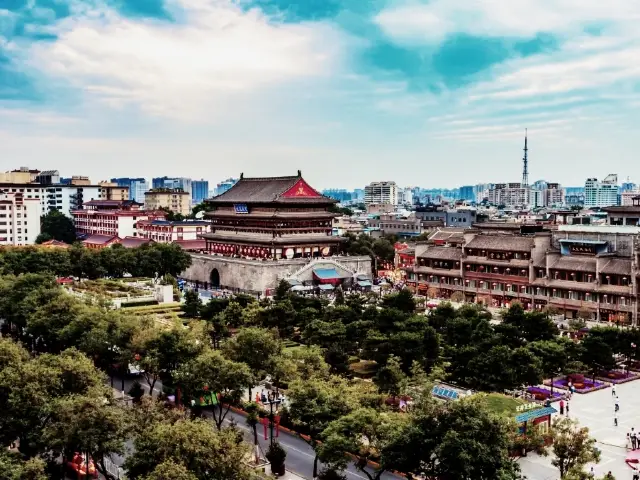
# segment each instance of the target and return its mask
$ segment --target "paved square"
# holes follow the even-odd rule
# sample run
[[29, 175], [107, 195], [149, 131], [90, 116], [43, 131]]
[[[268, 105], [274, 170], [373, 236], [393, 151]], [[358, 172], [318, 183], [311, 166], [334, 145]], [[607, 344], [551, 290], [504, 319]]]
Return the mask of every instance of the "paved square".
[[[640, 399], [640, 379], [625, 384], [617, 385], [616, 390], [620, 407], [618, 414], [618, 426], [614, 426], [614, 398], [611, 387], [602, 390], [586, 394], [574, 394], [569, 403], [569, 417], [578, 420], [580, 425], [588, 427], [590, 431], [590, 435], [598, 440], [597, 447], [602, 451], [600, 464], [594, 465], [594, 470], [597, 476], [601, 477], [610, 471], [617, 480], [628, 480], [632, 478], [633, 471], [624, 461], [627, 455], [626, 442], [626, 435], [633, 426], [637, 432], [640, 428], [640, 410], [634, 407], [634, 399]], [[530, 454], [519, 461], [523, 472], [529, 480], [557, 480], [559, 476], [558, 471], [551, 464], [551, 455], [545, 458]], [[558, 403], [553, 404], [558, 410]], [[554, 419], [560, 415], [556, 414]]]

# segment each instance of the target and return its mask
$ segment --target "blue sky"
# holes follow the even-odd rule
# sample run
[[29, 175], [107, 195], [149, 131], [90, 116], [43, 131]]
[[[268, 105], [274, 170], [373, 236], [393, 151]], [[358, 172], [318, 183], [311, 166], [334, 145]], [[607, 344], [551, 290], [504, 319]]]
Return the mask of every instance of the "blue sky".
[[588, 176], [604, 177], [610, 172], [640, 182], [640, 169], [635, 144], [640, 102], [640, 3], [623, 0], [298, 0], [0, 0], [0, 168], [58, 168], [63, 175], [84, 174], [98, 180], [116, 176], [180, 175], [218, 180], [244, 172], [248, 176], [294, 174], [299, 168], [315, 187], [358, 187], [372, 180], [396, 180], [400, 185], [445, 186], [520, 180], [524, 129], [529, 128], [530, 176], [577, 186]]

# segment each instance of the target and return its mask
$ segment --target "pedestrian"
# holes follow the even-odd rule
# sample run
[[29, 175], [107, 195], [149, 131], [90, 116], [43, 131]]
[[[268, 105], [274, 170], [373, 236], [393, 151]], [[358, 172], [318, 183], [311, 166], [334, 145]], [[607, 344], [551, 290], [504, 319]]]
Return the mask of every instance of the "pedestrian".
[[630, 449], [631, 440], [630, 435], [630, 433], [627, 433], [626, 436], [626, 442], [625, 447], [627, 450]]
[[569, 401], [567, 401], [566, 404], [566, 414], [568, 417], [569, 413]]
[[633, 475], [632, 480], [640, 480], [640, 473], [639, 475], [638, 471], [635, 471]]
[[618, 418], [617, 413], [614, 412], [614, 426], [618, 426]]
[[616, 385], [614, 384], [612, 384], [612, 396], [616, 396]]
[[618, 397], [616, 397], [615, 404], [615, 412], [618, 412], [619, 410], [619, 404]]
[[563, 415], [564, 415], [564, 400], [561, 399], [559, 404], [560, 408], [560, 414]]
[[631, 435], [630, 433], [631, 438], [632, 450], [634, 450], [635, 451], [637, 447], [637, 435], [633, 427], [631, 430]]

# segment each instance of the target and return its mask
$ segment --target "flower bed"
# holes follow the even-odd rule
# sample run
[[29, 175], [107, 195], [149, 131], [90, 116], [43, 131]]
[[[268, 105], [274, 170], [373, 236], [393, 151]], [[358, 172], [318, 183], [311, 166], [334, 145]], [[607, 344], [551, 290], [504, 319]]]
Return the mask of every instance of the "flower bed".
[[595, 378], [617, 384], [625, 383], [640, 378], [640, 374], [631, 371], [627, 373], [623, 371], [617, 370], [612, 371], [603, 372]]
[[[590, 379], [584, 377], [581, 383], [577, 382], [573, 382], [574, 387], [576, 392], [581, 394], [603, 389], [608, 387], [608, 384], [596, 380], [595, 383]], [[554, 379], [553, 384], [554, 388], [557, 388], [565, 390], [569, 390], [568, 384], [569, 380], [565, 377], [562, 377]], [[546, 380], [544, 385], [550, 384], [550, 380]]]
[[552, 401], [556, 401], [560, 399], [564, 394], [564, 392], [555, 391], [552, 393], [550, 389], [545, 388], [541, 387], [532, 386], [527, 388], [527, 393], [533, 395], [536, 400], [546, 400], [548, 399]]

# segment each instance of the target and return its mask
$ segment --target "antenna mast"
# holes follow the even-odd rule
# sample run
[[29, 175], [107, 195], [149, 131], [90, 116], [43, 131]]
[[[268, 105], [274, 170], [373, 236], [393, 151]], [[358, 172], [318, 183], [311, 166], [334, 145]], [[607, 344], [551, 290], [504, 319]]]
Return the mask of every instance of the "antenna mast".
[[522, 186], [523, 188], [528, 187], [529, 183], [528, 178], [528, 158], [527, 133], [527, 129], [525, 129], [525, 137], [524, 150], [523, 165]]

